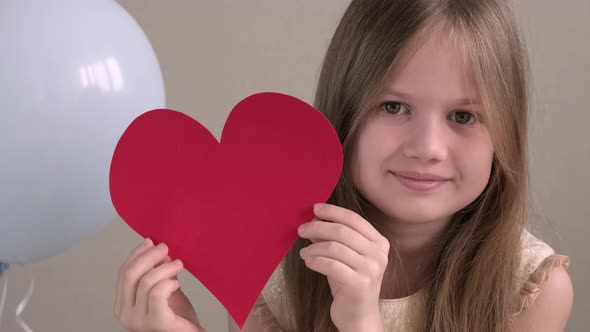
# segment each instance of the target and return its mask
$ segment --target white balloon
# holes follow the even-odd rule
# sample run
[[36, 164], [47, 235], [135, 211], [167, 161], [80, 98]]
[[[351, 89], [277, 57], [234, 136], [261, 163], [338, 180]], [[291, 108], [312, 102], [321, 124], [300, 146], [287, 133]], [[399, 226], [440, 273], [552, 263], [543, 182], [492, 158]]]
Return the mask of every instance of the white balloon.
[[139, 115], [152, 109], [165, 107], [164, 83], [156, 55], [142, 30], [132, 17], [117, 3], [111, 0], [65, 1], [4, 0], [0, 2], [0, 255], [0, 261], [7, 263], [26, 263], [43, 259], [63, 251], [110, 222], [117, 216], [110, 199], [108, 184], [110, 163], [116, 143], [129, 124]]

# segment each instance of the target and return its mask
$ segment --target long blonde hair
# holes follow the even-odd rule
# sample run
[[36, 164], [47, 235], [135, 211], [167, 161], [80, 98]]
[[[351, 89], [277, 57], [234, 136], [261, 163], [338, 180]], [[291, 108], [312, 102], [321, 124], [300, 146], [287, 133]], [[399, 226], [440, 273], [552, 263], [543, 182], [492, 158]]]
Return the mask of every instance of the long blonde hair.
[[[528, 218], [527, 198], [528, 182], [527, 159], [528, 88], [527, 81], [528, 67], [524, 44], [516, 26], [514, 15], [506, 0], [353, 0], [342, 17], [325, 56], [313, 104], [333, 123], [343, 146], [345, 163], [342, 175], [329, 201], [363, 215], [363, 202], [350, 179], [351, 152], [363, 121], [385, 83], [389, 73], [395, 72], [411, 54], [410, 45], [418, 45], [428, 37], [436, 34], [452, 42], [465, 57], [470, 78], [474, 84], [487, 118], [487, 125], [495, 147], [491, 174], [487, 187], [477, 199], [453, 216], [450, 226], [438, 242], [440, 253], [433, 267], [434, 273], [427, 289], [427, 305], [423, 322], [423, 331], [507, 331], [514, 308], [517, 288], [515, 275], [519, 262], [520, 239]], [[285, 259], [285, 275], [287, 286], [287, 300], [292, 304], [296, 331], [337, 331], [330, 318], [332, 297], [326, 277], [308, 269], [298, 255], [300, 249], [311, 242], [300, 238]]]

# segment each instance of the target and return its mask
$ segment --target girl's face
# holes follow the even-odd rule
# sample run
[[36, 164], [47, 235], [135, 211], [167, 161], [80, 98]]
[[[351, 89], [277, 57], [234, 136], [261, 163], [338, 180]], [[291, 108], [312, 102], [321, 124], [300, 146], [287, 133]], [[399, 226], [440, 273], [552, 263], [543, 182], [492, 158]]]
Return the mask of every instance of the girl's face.
[[[490, 177], [493, 154], [493, 146], [487, 129], [482, 120], [483, 112], [478, 104], [471, 84], [466, 78], [464, 64], [457, 52], [437, 39], [431, 39], [421, 46], [411, 57], [404, 67], [389, 79], [376, 105], [361, 127], [354, 151], [352, 170], [353, 181], [361, 194], [386, 216], [402, 222], [415, 222], [448, 221], [452, 215], [476, 199], [483, 191]], [[434, 179], [430, 181], [419, 181], [411, 178]]]

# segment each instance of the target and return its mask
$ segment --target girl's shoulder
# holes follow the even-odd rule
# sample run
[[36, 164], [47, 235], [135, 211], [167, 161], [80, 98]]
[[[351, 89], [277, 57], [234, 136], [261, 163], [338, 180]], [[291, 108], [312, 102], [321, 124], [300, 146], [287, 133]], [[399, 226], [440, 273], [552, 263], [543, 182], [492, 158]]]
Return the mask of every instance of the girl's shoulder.
[[546, 282], [549, 276], [549, 272], [554, 268], [561, 267], [568, 268], [570, 263], [569, 257], [561, 254], [557, 254], [553, 248], [542, 240], [532, 234], [528, 231], [525, 231], [521, 239], [521, 253], [520, 266], [517, 272], [518, 297], [517, 310], [515, 315], [532, 305], [532, 304], [538, 296], [541, 290], [541, 285]]

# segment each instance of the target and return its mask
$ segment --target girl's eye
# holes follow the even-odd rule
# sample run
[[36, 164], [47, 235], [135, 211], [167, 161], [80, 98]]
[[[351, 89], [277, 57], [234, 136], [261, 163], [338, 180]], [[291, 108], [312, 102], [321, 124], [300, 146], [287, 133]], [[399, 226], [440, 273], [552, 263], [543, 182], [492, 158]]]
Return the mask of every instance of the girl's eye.
[[456, 111], [458, 112], [454, 112], [452, 116], [454, 120], [460, 124], [464, 125], [473, 124], [477, 118], [475, 114], [471, 112], [465, 111]]
[[382, 104], [381, 108], [386, 112], [393, 115], [398, 114], [403, 110], [407, 111], [407, 107], [404, 105], [398, 102], [386, 102]]

